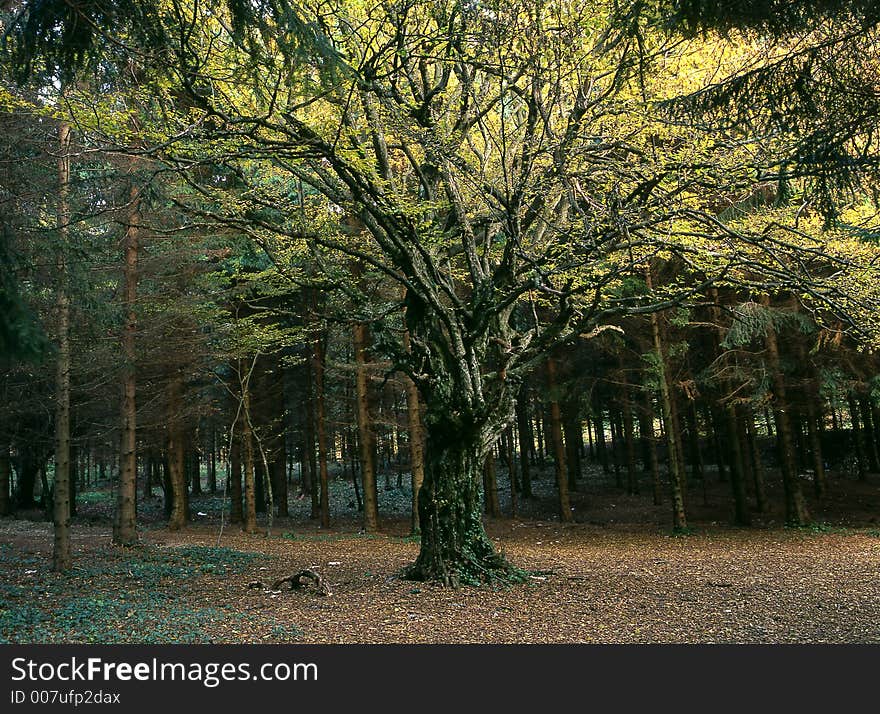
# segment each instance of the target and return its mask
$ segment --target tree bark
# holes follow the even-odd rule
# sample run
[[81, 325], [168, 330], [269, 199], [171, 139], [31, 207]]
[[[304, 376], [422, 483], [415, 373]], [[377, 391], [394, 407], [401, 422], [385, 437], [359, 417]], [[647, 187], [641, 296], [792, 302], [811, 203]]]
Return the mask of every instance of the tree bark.
[[322, 528], [330, 528], [329, 482], [326, 425], [325, 389], [324, 384], [324, 339], [320, 337], [315, 340], [313, 357], [315, 389], [315, 409], [320, 489], [320, 522]]
[[137, 542], [136, 519], [137, 479], [135, 341], [137, 322], [135, 310], [137, 295], [139, 236], [141, 221], [141, 197], [139, 188], [132, 182], [129, 192], [130, 203], [124, 242], [124, 299], [126, 318], [122, 336], [123, 367], [121, 391], [122, 395], [120, 466], [120, 476], [117, 489], [117, 500], [112, 539], [115, 544], [128, 546]]
[[237, 422], [234, 427], [230, 450], [230, 471], [228, 476], [229, 482], [228, 489], [231, 501], [230, 512], [230, 523], [240, 523], [243, 519], [242, 496], [242, 474], [241, 451], [241, 436], [239, 433], [239, 423]]
[[[679, 441], [676, 437], [675, 420], [673, 410], [670, 386], [659, 322], [659, 317], [656, 313], [652, 313], [650, 318], [657, 366], [657, 374], [660, 387], [661, 405], [666, 426], [665, 433], [667, 442], [669, 471], [673, 513], [673, 530], [677, 532], [685, 531], [687, 527], [685, 508], [683, 483], [683, 476], [680, 469], [680, 460], [677, 452]], [[650, 272], [648, 272], [648, 283], [651, 288]]]
[[865, 436], [861, 427], [858, 405], [854, 394], [851, 390], [847, 395], [848, 405], [850, 414], [852, 430], [852, 434], [857, 463], [858, 475], [858, 480], [863, 482], [867, 480], [867, 473], [868, 469], [866, 448], [865, 445]]
[[421, 535], [421, 549], [417, 559], [407, 572], [407, 577], [414, 580], [435, 581], [454, 588], [464, 584], [476, 585], [484, 582], [522, 580], [524, 576], [496, 552], [484, 529], [482, 521], [482, 473], [488, 449], [487, 439], [466, 409], [450, 409], [451, 404], [428, 404], [426, 414], [425, 478], [419, 496]]
[[[785, 381], [781, 368], [777, 337], [773, 327], [769, 325], [765, 337], [765, 343], [771, 375], [774, 405], [780, 449], [780, 457], [785, 497], [785, 520], [788, 525], [801, 526], [808, 524], [809, 517], [797, 477], [793, 437]], [[769, 297], [764, 296], [761, 303], [769, 309]]]
[[[171, 507], [168, 526], [169, 530], [178, 530], [184, 527], [187, 521], [187, 488], [185, 468], [185, 431], [182, 421], [182, 404], [183, 376], [178, 373], [173, 376], [169, 387], [167, 460], [168, 464], [168, 485], [170, 489]], [[170, 497], [166, 493], [166, 500]]]
[[640, 437], [645, 444], [645, 450], [646, 460], [643, 468], [650, 471], [652, 482], [652, 498], [654, 505], [660, 505], [662, 501], [662, 488], [657, 451], [656, 438], [654, 430], [654, 413], [651, 392], [645, 387], [643, 391], [643, 405], [639, 413], [639, 429]]
[[303, 448], [305, 456], [305, 468], [303, 472], [303, 487], [310, 497], [310, 518], [315, 519], [320, 517], [320, 504], [317, 483], [317, 470], [315, 452], [315, 412], [314, 381], [314, 363], [313, 346], [309, 346], [309, 358], [305, 360], [306, 401], [305, 406], [303, 435], [304, 439]]
[[363, 527], [366, 532], [370, 533], [378, 531], [378, 510], [376, 480], [374, 465], [375, 437], [369, 403], [369, 381], [366, 365], [368, 361], [367, 350], [368, 337], [366, 324], [356, 323], [353, 329], [353, 338], [356, 368], [356, 399], [361, 468], [361, 481], [363, 488]]
[[528, 391], [522, 386], [517, 399], [516, 410], [517, 428], [519, 440], [519, 457], [522, 493], [522, 498], [532, 498], [530, 459], [530, 453], [533, 442], [531, 427], [528, 410]]
[[256, 507], [256, 489], [255, 456], [250, 416], [251, 404], [250, 387], [249, 383], [251, 372], [246, 375], [241, 375], [241, 360], [239, 368], [242, 406], [241, 422], [244, 463], [244, 517], [243, 530], [247, 533], [253, 533], [257, 532]]
[[[420, 403], [418, 390], [415, 384], [409, 377], [405, 376], [405, 387], [407, 411], [411, 472], [411, 482], [412, 502], [410, 535], [416, 535], [420, 534], [418, 500], [418, 494], [424, 480], [424, 438], [422, 426]], [[410, 351], [409, 334], [405, 331], [404, 338], [404, 346], [406, 350]]]
[[487, 513], [494, 518], [499, 518], [501, 514], [497, 478], [497, 473], [495, 452], [493, 447], [488, 451], [484, 465], [483, 473], [484, 475], [484, 495]]
[[70, 314], [69, 279], [67, 261], [70, 215], [70, 163], [71, 125], [63, 121], [59, 126], [59, 153], [57, 162], [59, 183], [58, 224], [59, 228], [59, 243], [56, 253], [57, 292], [56, 296], [57, 324], [56, 400], [55, 409], [55, 460], [54, 507], [53, 511], [54, 525], [53, 570], [62, 573], [71, 567], [70, 528], [70, 453], [70, 353], [69, 330]]
[[550, 357], [547, 362], [547, 376], [548, 392], [551, 399], [550, 403], [551, 435], [554, 452], [555, 471], [557, 484], [560, 519], [564, 522], [569, 522], [573, 520], [569, 496], [566, 456], [561, 423], [561, 410], [556, 391], [557, 387], [556, 380], [557, 370], [555, 358]]
[[0, 448], [0, 517], [12, 514], [12, 502], [10, 486], [10, 462], [8, 446], [2, 445]]

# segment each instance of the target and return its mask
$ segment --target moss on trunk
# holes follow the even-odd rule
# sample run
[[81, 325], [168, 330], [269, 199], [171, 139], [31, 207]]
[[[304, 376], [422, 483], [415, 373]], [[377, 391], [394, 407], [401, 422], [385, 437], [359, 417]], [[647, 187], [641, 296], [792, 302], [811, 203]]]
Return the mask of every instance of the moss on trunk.
[[436, 582], [452, 587], [497, 582], [518, 582], [525, 580], [526, 574], [510, 564], [495, 549], [485, 532], [482, 520], [482, 479], [486, 450], [478, 428], [465, 426], [462, 420], [442, 419], [428, 419], [425, 459], [425, 476], [419, 495], [419, 517], [421, 528], [421, 548], [418, 558], [405, 574], [408, 579]]

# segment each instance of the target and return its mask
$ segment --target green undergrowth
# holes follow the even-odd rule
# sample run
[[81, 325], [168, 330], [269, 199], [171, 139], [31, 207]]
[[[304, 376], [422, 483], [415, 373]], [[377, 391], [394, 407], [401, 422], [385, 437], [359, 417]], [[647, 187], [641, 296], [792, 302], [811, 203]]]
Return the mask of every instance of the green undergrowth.
[[211, 641], [208, 628], [222, 621], [240, 620], [243, 616], [226, 606], [204, 606], [193, 587], [201, 577], [237, 575], [256, 558], [265, 559], [267, 555], [203, 546], [174, 547], [139, 546], [130, 549], [104, 548], [76, 565], [69, 573], [62, 575], [51, 573], [47, 560], [17, 553], [8, 545], [0, 545], [0, 564], [6, 572], [20, 574], [22, 582], [0, 584], [0, 642], [53, 643], [202, 643]]

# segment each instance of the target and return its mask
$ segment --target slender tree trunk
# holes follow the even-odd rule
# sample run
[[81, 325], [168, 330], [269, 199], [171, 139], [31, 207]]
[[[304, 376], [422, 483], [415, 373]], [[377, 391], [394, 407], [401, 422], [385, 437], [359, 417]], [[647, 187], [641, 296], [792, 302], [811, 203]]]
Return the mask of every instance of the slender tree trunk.
[[353, 339], [356, 368], [356, 395], [357, 415], [364, 505], [363, 520], [364, 530], [369, 533], [376, 532], [378, 528], [378, 510], [376, 480], [374, 465], [375, 439], [369, 401], [369, 380], [366, 366], [368, 361], [367, 348], [368, 338], [366, 324], [356, 323], [353, 329]]
[[71, 567], [70, 528], [71, 507], [70, 502], [70, 368], [69, 322], [70, 318], [69, 279], [67, 261], [70, 215], [70, 160], [71, 126], [63, 121], [59, 126], [59, 150], [58, 161], [59, 195], [58, 210], [59, 244], [56, 254], [56, 267], [57, 289], [56, 299], [57, 319], [57, 339], [55, 436], [54, 527], [53, 570], [62, 573]]
[[825, 472], [823, 455], [820, 436], [817, 426], [817, 417], [814, 403], [811, 395], [807, 395], [806, 400], [807, 422], [807, 428], [813, 467], [813, 480], [815, 495], [817, 499], [822, 500], [827, 494], [827, 480]]
[[580, 440], [578, 436], [581, 426], [579, 411], [579, 405], [576, 399], [570, 399], [561, 403], [562, 413], [562, 424], [566, 453], [566, 462], [569, 491], [576, 491], [578, 483], [582, 475], [581, 470]]
[[250, 415], [251, 408], [250, 381], [251, 372], [246, 375], [241, 375], [241, 361], [239, 366], [242, 406], [241, 425], [244, 463], [244, 519], [243, 530], [247, 533], [255, 533], [257, 529], [256, 513], [257, 509], [256, 489], [255, 456]]
[[497, 518], [501, 516], [497, 479], [497, 473], [495, 452], [494, 447], [489, 449], [484, 464], [483, 472], [484, 478], [484, 495], [487, 513], [493, 518]]
[[746, 456], [743, 451], [739, 435], [739, 428], [736, 410], [733, 405], [728, 405], [725, 410], [727, 421], [727, 440], [731, 457], [730, 461], [732, 466], [730, 477], [731, 486], [734, 503], [734, 524], [742, 526], [746, 526], [751, 524], [745, 487], [747, 477], [745, 462]]
[[631, 496], [639, 493], [638, 475], [636, 469], [636, 463], [634, 429], [631, 398], [629, 386], [625, 370], [621, 369], [621, 400], [624, 436], [624, 445], [626, 452], [627, 478], [627, 491]]
[[[656, 313], [652, 313], [650, 318], [657, 365], [662, 410], [666, 426], [665, 430], [668, 450], [668, 458], [673, 514], [673, 531], [683, 531], [687, 529], [687, 523], [685, 509], [683, 482], [683, 476], [680, 471], [680, 460], [677, 453], [678, 443], [675, 432], [675, 424], [669, 380], [660, 328], [659, 317]], [[649, 289], [651, 288], [651, 278], [649, 269], [647, 276]]]
[[873, 437], [874, 433], [873, 417], [870, 402], [870, 398], [866, 394], [862, 394], [859, 399], [859, 403], [861, 414], [861, 420], [864, 427], [864, 435], [863, 435], [868, 461], [870, 471], [874, 473], [880, 472], [880, 459], [878, 455], [877, 445]]
[[517, 400], [516, 408], [517, 428], [519, 439], [520, 466], [522, 493], [522, 498], [532, 498], [530, 451], [533, 446], [533, 441], [528, 410], [528, 393], [524, 386], [520, 390]]
[[504, 441], [505, 457], [508, 469], [508, 474], [510, 483], [511, 503], [511, 517], [516, 518], [518, 514], [518, 497], [516, 465], [514, 454], [514, 432], [512, 424], [507, 430]]
[[854, 449], [856, 454], [858, 474], [858, 480], [863, 482], [867, 480], [867, 457], [864, 434], [861, 427], [858, 406], [854, 393], [851, 390], [847, 395], [849, 409], [851, 421]]
[[556, 379], [557, 370], [555, 358], [551, 357], [547, 362], [547, 376], [548, 392], [551, 399], [550, 403], [551, 435], [554, 452], [555, 469], [558, 493], [560, 518], [562, 522], [572, 522], [573, 518], [569, 497], [566, 457], [561, 424], [561, 411], [558, 399]]
[[139, 236], [141, 221], [141, 194], [133, 181], [129, 193], [130, 203], [124, 243], [124, 298], [126, 318], [122, 336], [123, 367], [122, 380], [122, 418], [120, 460], [120, 475], [117, 491], [117, 499], [112, 541], [116, 544], [128, 546], [137, 542], [136, 519], [137, 479], [135, 339], [137, 326], [135, 308], [137, 295]]
[[[418, 499], [418, 494], [424, 480], [424, 439], [422, 425], [419, 394], [416, 385], [409, 377], [405, 377], [405, 392], [406, 396], [411, 470], [412, 507], [411, 514], [411, 536], [420, 534]], [[404, 335], [404, 343], [405, 349], [410, 350], [408, 330]]]
[[242, 494], [242, 477], [241, 446], [240, 423], [236, 422], [233, 432], [230, 449], [230, 471], [228, 479], [230, 479], [228, 487], [231, 502], [230, 513], [230, 523], [241, 523], [243, 519]]
[[326, 422], [325, 393], [324, 382], [324, 344], [323, 339], [319, 337], [314, 343], [314, 360], [315, 400], [319, 472], [320, 484], [320, 520], [322, 528], [329, 528], [330, 522], [329, 485]]
[[[809, 517], [797, 477], [793, 437], [784, 376], [781, 369], [778, 345], [775, 331], [771, 325], [764, 336], [772, 382], [774, 407], [776, 414], [777, 430], [780, 447], [780, 457], [785, 497], [786, 524], [797, 526], [807, 525]], [[769, 308], [769, 297], [765, 296], [762, 300], [763, 305]]]
[[303, 473], [303, 484], [310, 498], [311, 510], [309, 515], [312, 520], [320, 517], [320, 508], [319, 493], [317, 483], [317, 470], [315, 454], [315, 401], [313, 385], [314, 379], [314, 362], [313, 345], [309, 349], [310, 354], [305, 363], [306, 393], [306, 405], [304, 419], [304, 442], [303, 446], [305, 457], [305, 464], [306, 468]]
[[4, 444], [0, 448], [0, 517], [12, 514], [12, 502], [10, 484], [10, 463], [8, 446]]
[[747, 433], [752, 465], [752, 471], [754, 479], [755, 501], [755, 507], [757, 512], [761, 513], [765, 512], [767, 503], [765, 483], [764, 484], [763, 466], [758, 445], [758, 438], [754, 415], [750, 410], [747, 421]]
[[598, 395], [594, 400], [594, 422], [596, 430], [596, 447], [599, 460], [605, 474], [610, 473], [610, 469], [604, 430], [604, 420], [603, 411], [599, 402]]
[[662, 488], [654, 427], [654, 413], [651, 392], [645, 387], [643, 391], [643, 405], [639, 413], [639, 427], [640, 437], [645, 444], [646, 460], [644, 464], [644, 469], [650, 471], [652, 482], [652, 497], [654, 505], [660, 505], [662, 501]]
[[217, 471], [216, 466], [217, 446], [216, 431], [212, 423], [211, 431], [209, 465], [209, 471], [208, 475], [209, 479], [209, 489], [212, 494], [217, 493]]
[[185, 468], [185, 430], [181, 421], [183, 381], [183, 376], [179, 372], [173, 376], [169, 386], [167, 459], [168, 467], [168, 487], [170, 494], [166, 493], [166, 503], [170, 495], [169, 530], [179, 530], [185, 526], [188, 518], [187, 497], [187, 488]]

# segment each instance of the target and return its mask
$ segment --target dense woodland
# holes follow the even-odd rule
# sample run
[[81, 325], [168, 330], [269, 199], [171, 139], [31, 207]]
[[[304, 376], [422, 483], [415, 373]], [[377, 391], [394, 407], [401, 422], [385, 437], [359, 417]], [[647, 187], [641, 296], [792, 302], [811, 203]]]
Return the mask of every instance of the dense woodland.
[[4, 2], [0, 105], [0, 286], [0, 515], [54, 521], [56, 570], [71, 567], [70, 534], [84, 492], [114, 494], [113, 542], [134, 545], [156, 502], [169, 530], [187, 529], [199, 516], [189, 503], [205, 493], [222, 496], [222, 527], [258, 534], [298, 529], [290, 507], [304, 499], [320, 528], [333, 529], [334, 483], [350, 482], [364, 533], [381, 532], [389, 519], [378, 494], [396, 489], [411, 498], [410, 531], [422, 541], [408, 577], [454, 585], [525, 577], [486, 538], [482, 519], [529, 515], [590, 523], [590, 502], [580, 492], [624, 493], [667, 510], [665, 529], [688, 533], [694, 507], [719, 492], [729, 523], [810, 526], [845, 483], [880, 489], [880, 296], [876, 166], [877, 18], [875, 3], [720, 3], [470, 2], [415, 0], [391, 3], [172, 2]]

